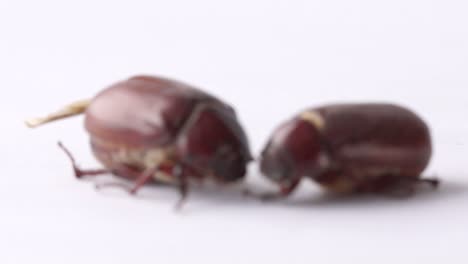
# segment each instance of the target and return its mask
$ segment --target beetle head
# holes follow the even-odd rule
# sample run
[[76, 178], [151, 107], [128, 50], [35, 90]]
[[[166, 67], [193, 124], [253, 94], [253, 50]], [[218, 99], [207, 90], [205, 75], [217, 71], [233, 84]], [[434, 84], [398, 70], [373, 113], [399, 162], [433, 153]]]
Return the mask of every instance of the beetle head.
[[320, 142], [318, 130], [309, 122], [299, 119], [294, 119], [291, 121], [287, 122], [281, 126], [275, 131], [261, 154], [261, 162], [260, 166], [262, 172], [265, 176], [281, 185], [289, 185], [296, 181], [299, 177], [312, 172], [317, 169], [317, 162], [320, 152]]

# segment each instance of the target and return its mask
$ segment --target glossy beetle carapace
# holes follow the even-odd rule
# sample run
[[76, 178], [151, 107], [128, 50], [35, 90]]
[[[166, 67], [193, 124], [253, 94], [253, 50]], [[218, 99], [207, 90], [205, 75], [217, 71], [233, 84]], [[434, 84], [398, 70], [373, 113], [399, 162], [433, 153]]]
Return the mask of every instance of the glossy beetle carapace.
[[85, 126], [90, 135], [90, 142], [94, 154], [106, 169], [100, 170], [82, 170], [77, 167], [69, 151], [60, 144], [72, 160], [76, 176], [96, 175], [109, 172], [135, 181], [135, 186], [130, 190], [133, 194], [145, 183], [152, 180], [174, 183], [179, 186], [183, 198], [186, 194], [188, 180], [202, 180], [209, 178], [219, 183], [229, 183], [243, 178], [246, 172], [246, 165], [251, 159], [246, 136], [236, 117], [235, 110], [215, 97], [183, 83], [168, 79], [148, 76], [138, 76], [117, 83], [104, 90], [90, 100], [81, 101], [70, 105], [60, 111], [43, 118], [30, 120], [27, 124], [32, 127], [55, 120], [85, 112]]
[[339, 193], [368, 192], [374, 193], [411, 191], [416, 184], [423, 182], [437, 186], [438, 181], [434, 179], [420, 179], [421, 174], [428, 164], [432, 153], [431, 139], [428, 127], [423, 120], [411, 111], [402, 107], [390, 104], [337, 104], [307, 109], [281, 125], [272, 135], [261, 155], [261, 172], [279, 185], [281, 190], [280, 195], [285, 196], [291, 193], [303, 177], [311, 178], [330, 191]]

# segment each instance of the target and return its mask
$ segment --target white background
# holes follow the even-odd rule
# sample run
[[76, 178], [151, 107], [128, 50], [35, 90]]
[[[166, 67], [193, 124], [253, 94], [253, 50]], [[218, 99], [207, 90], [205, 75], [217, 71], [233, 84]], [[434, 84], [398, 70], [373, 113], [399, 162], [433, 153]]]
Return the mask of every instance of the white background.
[[[391, 1], [357, 0], [220, 1], [210, 0], [188, 1], [43, 1], [0, 0], [0, 8], [1, 166], [0, 205], [0, 263], [356, 263], [467, 263], [468, 225], [468, 98], [468, 2], [463, 0], [395, 0]], [[258, 153], [272, 130], [281, 121], [307, 106], [339, 101], [389, 101], [406, 105], [421, 115], [431, 125], [436, 153], [425, 175], [436, 175], [444, 181], [438, 192], [425, 191], [405, 201], [379, 197], [333, 198], [325, 196], [312, 183], [305, 181], [296, 195], [287, 201], [268, 204], [240, 197], [239, 189], [219, 190], [212, 188], [194, 190], [181, 214], [172, 210], [178, 195], [172, 188], [146, 187], [136, 199], [118, 190], [95, 192], [92, 181], [79, 181], [73, 178], [69, 162], [55, 144], [60, 139], [72, 150], [81, 165], [86, 168], [98, 166], [89, 149], [81, 117], [48, 125], [36, 130], [27, 130], [22, 123], [23, 118], [44, 114], [76, 99], [89, 97], [115, 81], [140, 73], [169, 76], [203, 88], [235, 106], [249, 136], [254, 154]], [[266, 186], [254, 164], [247, 181], [260, 190]], [[111, 177], [102, 177], [99, 181], [113, 181]]]

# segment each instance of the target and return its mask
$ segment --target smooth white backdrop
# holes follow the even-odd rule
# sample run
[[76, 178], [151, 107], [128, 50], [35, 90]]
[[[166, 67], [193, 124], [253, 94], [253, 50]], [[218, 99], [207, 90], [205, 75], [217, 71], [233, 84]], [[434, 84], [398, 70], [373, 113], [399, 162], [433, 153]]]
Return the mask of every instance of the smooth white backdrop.
[[[0, 105], [1, 130], [0, 241], [0, 263], [338, 263], [349, 262], [372, 263], [467, 263], [468, 259], [468, 124], [465, 117], [468, 112], [468, 2], [461, 0], [400, 0], [388, 1], [356, 0], [220, 1], [210, 0], [188, 1], [51, 1], [0, 0], [0, 83], [2, 98]], [[118, 190], [95, 192], [92, 181], [79, 181], [73, 178], [69, 162], [54, 144], [60, 139], [71, 149], [83, 167], [98, 167], [89, 149], [81, 118], [75, 118], [34, 130], [25, 129], [23, 118], [44, 114], [76, 99], [89, 97], [115, 81], [140, 73], [168, 76], [200, 87], [222, 98], [236, 108], [250, 138], [253, 153], [258, 154], [270, 133], [281, 121], [305, 107], [332, 102], [390, 101], [408, 106], [422, 116], [431, 126], [436, 154], [425, 174], [439, 176], [444, 182], [437, 192], [425, 191], [405, 201], [379, 197], [362, 197], [343, 199], [326, 197], [311, 182], [305, 182], [289, 201], [267, 204], [240, 197], [239, 189], [218, 190], [214, 188], [196, 189], [190, 195], [189, 202], [181, 213], [171, 211], [178, 195], [172, 188], [146, 187], [136, 199]], [[269, 188], [253, 164], [247, 181], [259, 188]], [[98, 181], [112, 181], [108, 176]]]

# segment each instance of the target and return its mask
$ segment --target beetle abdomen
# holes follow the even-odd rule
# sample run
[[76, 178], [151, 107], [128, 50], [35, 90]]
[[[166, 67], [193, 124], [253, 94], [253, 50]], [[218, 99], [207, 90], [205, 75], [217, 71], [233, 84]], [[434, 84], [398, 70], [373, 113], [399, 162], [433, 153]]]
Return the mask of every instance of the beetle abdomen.
[[431, 155], [431, 142], [429, 130], [425, 123], [414, 113], [404, 108], [388, 104], [350, 104], [346, 105], [338, 105], [319, 108], [317, 110], [326, 122], [322, 132], [324, 139], [328, 144], [332, 155], [335, 160], [342, 164], [343, 168], [353, 169], [366, 168], [377, 170], [393, 169], [407, 175], [418, 175], [424, 170], [428, 163]]
[[339, 168], [335, 173], [335, 177], [323, 175], [316, 179], [328, 188], [338, 191], [346, 191], [379, 188], [385, 182], [388, 186], [392, 182], [405, 177], [418, 178], [427, 165], [431, 155], [431, 143], [429, 129], [421, 119], [409, 110], [390, 104], [347, 104], [343, 105], [334, 105], [315, 109], [323, 119], [325, 124], [321, 132], [325, 142], [327, 142], [330, 157]]
[[175, 163], [173, 156], [173, 152], [170, 147], [142, 148], [126, 147], [112, 144], [108, 142], [98, 141], [92, 139], [91, 144], [92, 150], [97, 159], [107, 168], [111, 169], [116, 175], [129, 179], [134, 180], [138, 179], [144, 171], [158, 166], [160, 168], [153, 176], [153, 180], [169, 183], [177, 183], [177, 179], [171, 174], [172, 169]]
[[110, 141], [136, 147], [146, 147], [163, 145], [172, 141], [198, 101], [210, 97], [196, 89], [175, 81], [153, 77], [138, 77], [123, 81], [111, 86], [97, 95], [91, 102], [86, 111], [85, 122], [86, 129], [95, 137], [101, 138]]

